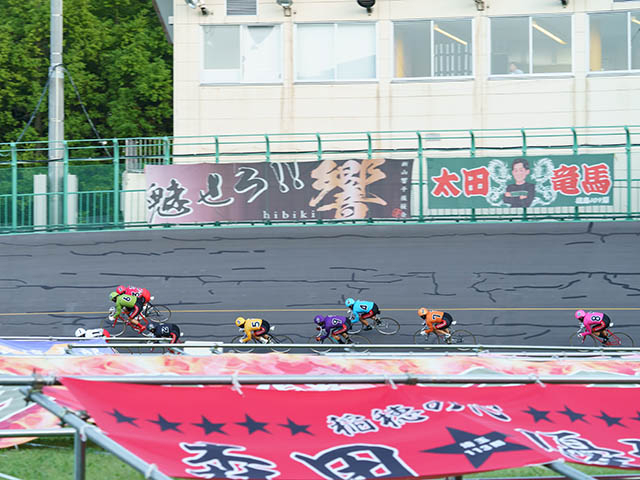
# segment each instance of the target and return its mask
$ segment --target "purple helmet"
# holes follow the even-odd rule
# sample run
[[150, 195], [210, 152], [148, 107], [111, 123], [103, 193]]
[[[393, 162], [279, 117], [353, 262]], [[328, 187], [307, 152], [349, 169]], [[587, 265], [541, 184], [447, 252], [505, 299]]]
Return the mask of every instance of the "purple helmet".
[[318, 325], [320, 325], [324, 323], [325, 317], [321, 315], [317, 315], [316, 317], [315, 315], [314, 322]]

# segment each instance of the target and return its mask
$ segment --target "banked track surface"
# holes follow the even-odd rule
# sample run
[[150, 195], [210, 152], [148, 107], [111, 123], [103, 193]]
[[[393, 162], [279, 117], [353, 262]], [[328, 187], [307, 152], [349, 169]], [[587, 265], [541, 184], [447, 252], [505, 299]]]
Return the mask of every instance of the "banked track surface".
[[281, 333], [303, 342], [314, 332], [311, 321], [316, 313], [344, 314], [344, 297], [375, 299], [384, 314], [395, 318], [403, 325], [396, 336], [369, 335], [374, 343], [410, 343], [420, 323], [415, 311], [420, 306], [451, 311], [459, 327], [471, 330], [482, 344], [565, 345], [577, 326], [572, 313], [577, 308], [605, 310], [614, 319], [614, 328], [640, 340], [640, 223], [634, 222], [581, 223], [281, 227], [176, 229], [0, 236], [1, 335], [72, 335], [77, 327], [95, 328], [110, 305], [108, 294], [118, 283], [148, 287], [159, 303], [167, 304], [174, 312], [172, 320], [180, 325], [188, 340], [229, 340], [238, 333], [233, 322], [237, 315], [264, 317]]

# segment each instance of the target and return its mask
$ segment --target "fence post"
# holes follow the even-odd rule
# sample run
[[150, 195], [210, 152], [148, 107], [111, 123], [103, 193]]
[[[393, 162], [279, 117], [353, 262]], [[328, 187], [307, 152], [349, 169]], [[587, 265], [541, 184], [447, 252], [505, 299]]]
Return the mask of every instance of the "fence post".
[[317, 145], [317, 160], [320, 161], [322, 160], [322, 147], [321, 138], [319, 133], [316, 133]]
[[372, 158], [372, 141], [370, 132], [366, 132], [368, 144], [367, 153], [367, 158], [370, 159]]
[[418, 131], [416, 133], [418, 137], [418, 152], [419, 174], [419, 222], [424, 222], [423, 209], [424, 205], [423, 192], [423, 149], [421, 133]]
[[163, 138], [163, 164], [165, 165], [169, 165], [170, 163], [170, 145], [169, 140], [167, 136], [166, 136], [164, 137]]
[[62, 210], [62, 219], [63, 229], [66, 230], [68, 223], [68, 187], [69, 165], [69, 157], [68, 144], [66, 140], [62, 142], [63, 144], [63, 187]]
[[632, 173], [631, 166], [632, 168], [631, 155], [631, 140], [629, 128], [628, 126], [625, 126], [626, 141], [626, 145], [627, 167], [627, 219], [631, 220], [632, 216], [632, 204], [631, 206], [632, 198]]
[[[573, 143], [572, 150], [574, 155], [578, 155], [578, 142], [577, 133], [575, 127], [571, 127], [571, 130], [573, 138]], [[574, 208], [574, 220], [579, 220], [579, 208], [577, 204]]]
[[119, 179], [119, 145], [118, 140], [119, 139], [115, 138], [112, 140], [113, 144], [113, 186], [114, 198], [113, 202], [114, 212], [114, 225], [118, 225], [119, 221], [120, 198]]
[[522, 141], [522, 155], [525, 156], [527, 155], [527, 146], [526, 133], [524, 128], [521, 129]]
[[215, 163], [220, 163], [220, 158], [219, 144], [219, 140], [218, 136], [214, 136], [215, 144], [215, 156], [216, 160]]
[[11, 151], [11, 181], [12, 203], [12, 219], [11, 221], [12, 231], [15, 231], [17, 228], [17, 150], [16, 143], [12, 142], [10, 145]]
[[271, 158], [270, 146], [270, 142], [269, 138], [267, 134], [264, 135], [266, 146], [266, 162], [270, 162]]
[[476, 153], [476, 144], [475, 135], [473, 131], [474, 130], [469, 130], [471, 146], [470, 147], [470, 155], [471, 157], [475, 157]]

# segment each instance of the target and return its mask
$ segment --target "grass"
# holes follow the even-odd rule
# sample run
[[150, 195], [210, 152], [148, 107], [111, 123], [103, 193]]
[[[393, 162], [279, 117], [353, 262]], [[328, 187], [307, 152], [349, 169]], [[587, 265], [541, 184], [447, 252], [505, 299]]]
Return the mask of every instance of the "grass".
[[[69, 437], [45, 437], [14, 448], [0, 449], [0, 480], [8, 475], [21, 480], [66, 480], [74, 478], [74, 466], [73, 439]], [[143, 480], [145, 476], [94, 444], [88, 441], [86, 451], [86, 480]], [[527, 468], [512, 469], [469, 475], [464, 478], [482, 478], [556, 476], [559, 475], [544, 467], [525, 467]], [[625, 470], [570, 464], [575, 468], [590, 475], [639, 474], [640, 470]]]

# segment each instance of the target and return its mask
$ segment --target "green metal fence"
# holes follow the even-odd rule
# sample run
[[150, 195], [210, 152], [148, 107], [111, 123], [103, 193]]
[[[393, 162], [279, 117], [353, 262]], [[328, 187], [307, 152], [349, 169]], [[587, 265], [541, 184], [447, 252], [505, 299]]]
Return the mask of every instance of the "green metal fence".
[[[298, 162], [331, 159], [361, 159], [379, 157], [390, 159], [413, 159], [411, 216], [401, 219], [363, 219], [367, 222], [445, 222], [640, 219], [640, 126], [600, 126], [489, 130], [405, 131], [351, 132], [134, 138], [103, 140], [69, 140], [62, 143], [63, 187], [61, 192], [34, 191], [34, 180], [45, 181], [48, 170], [49, 143], [41, 142], [0, 144], [0, 233], [138, 227], [147, 227], [144, 176], [144, 166], [148, 164], [254, 162]], [[608, 153], [614, 155], [614, 184], [612, 205], [597, 205], [574, 207], [452, 209], [429, 208], [426, 169], [429, 158], [526, 156], [581, 154], [585, 153]], [[46, 205], [54, 194], [62, 201], [62, 222], [52, 223], [46, 219]], [[333, 223], [329, 221], [312, 220], [305, 223]]]

